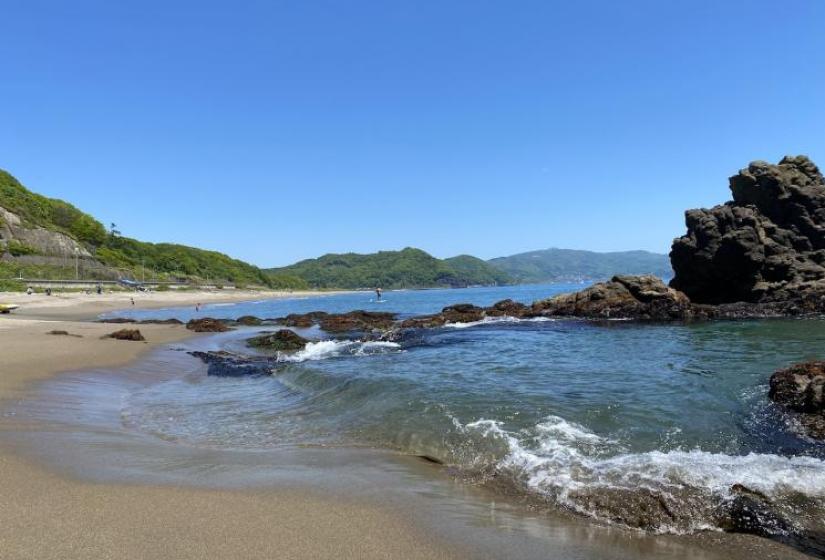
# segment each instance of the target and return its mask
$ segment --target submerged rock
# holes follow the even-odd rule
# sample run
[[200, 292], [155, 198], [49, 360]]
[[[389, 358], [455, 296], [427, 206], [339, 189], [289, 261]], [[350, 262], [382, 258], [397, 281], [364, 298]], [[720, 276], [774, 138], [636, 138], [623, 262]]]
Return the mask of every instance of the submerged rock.
[[269, 333], [254, 337], [247, 340], [247, 345], [251, 347], [281, 352], [294, 352], [303, 349], [309, 341], [290, 330], [286, 329], [282, 329], [274, 333]]
[[106, 335], [100, 338], [110, 338], [119, 340], [138, 341], [145, 341], [145, 339], [141, 333], [139, 329], [122, 329]]
[[[806, 293], [825, 295], [825, 180], [816, 165], [805, 156], [788, 157], [774, 165], [758, 160], [729, 179], [733, 200], [710, 209], [694, 209], [686, 212], [687, 233], [674, 241], [670, 255], [675, 275], [670, 286], [684, 292], [695, 302], [715, 304], [743, 301], [752, 303], [793, 300]], [[825, 310], [825, 298], [819, 297], [814, 303], [812, 311], [819, 312]]]
[[226, 377], [261, 376], [271, 374], [275, 363], [272, 359], [261, 357], [252, 358], [225, 351], [194, 351], [189, 354], [198, 358], [207, 364], [207, 375], [211, 376]]
[[728, 532], [753, 534], [765, 537], [771, 537], [788, 535], [793, 532], [793, 525], [776, 512], [774, 506], [764, 494], [750, 489], [740, 484], [735, 484], [730, 491], [731, 497], [720, 505], [718, 514], [719, 518], [717, 522], [720, 528]]
[[817, 439], [825, 439], [825, 361], [814, 361], [797, 364], [777, 371], [770, 378], [769, 398], [794, 413], [794, 418], [808, 436]]
[[225, 332], [230, 329], [220, 320], [212, 318], [202, 318], [200, 319], [192, 319], [186, 324], [186, 328], [195, 332]]

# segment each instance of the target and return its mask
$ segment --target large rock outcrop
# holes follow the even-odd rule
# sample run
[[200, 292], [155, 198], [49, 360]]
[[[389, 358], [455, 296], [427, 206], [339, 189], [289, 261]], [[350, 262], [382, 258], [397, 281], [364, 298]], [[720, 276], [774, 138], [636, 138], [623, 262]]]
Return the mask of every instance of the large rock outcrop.
[[[710, 209], [694, 209], [686, 212], [687, 234], [674, 240], [670, 256], [675, 275], [670, 286], [684, 292], [693, 302], [717, 304], [741, 301], [759, 303], [789, 301], [803, 294], [825, 294], [825, 180], [816, 165], [805, 156], [788, 156], [775, 165], [756, 160], [729, 180], [734, 200]], [[817, 311], [825, 309], [824, 301]]]
[[36, 226], [27, 226], [18, 215], [0, 206], [0, 255], [6, 252], [9, 243], [15, 241], [34, 250], [39, 255], [63, 257], [78, 257], [88, 259], [93, 257], [84, 246], [65, 234]]
[[692, 305], [688, 298], [683, 293], [668, 287], [660, 278], [650, 275], [641, 276], [614, 276], [610, 281], [598, 283], [578, 292], [559, 295], [549, 299], [536, 302], [532, 305], [532, 314], [546, 316], [569, 316], [602, 319], [636, 319], [659, 320], [687, 319], [706, 315], [703, 309]]

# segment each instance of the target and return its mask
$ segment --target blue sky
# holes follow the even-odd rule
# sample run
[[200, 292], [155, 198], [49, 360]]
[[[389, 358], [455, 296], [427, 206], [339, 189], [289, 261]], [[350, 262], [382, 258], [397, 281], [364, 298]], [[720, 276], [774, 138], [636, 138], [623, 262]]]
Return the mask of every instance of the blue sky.
[[328, 252], [367, 251], [417, 246], [443, 258], [464, 252], [487, 258], [551, 246], [605, 251], [641, 248], [666, 253], [673, 237], [683, 233], [683, 210], [727, 201], [727, 177], [754, 159], [778, 160], [785, 154], [806, 153], [825, 167], [825, 6], [821, 0], [717, 1], [323, 2], [118, 2], [5, 0], [0, 38], [0, 164], [37, 192], [66, 199], [131, 236], [152, 241], [173, 241], [220, 250], [263, 266], [280, 265]]

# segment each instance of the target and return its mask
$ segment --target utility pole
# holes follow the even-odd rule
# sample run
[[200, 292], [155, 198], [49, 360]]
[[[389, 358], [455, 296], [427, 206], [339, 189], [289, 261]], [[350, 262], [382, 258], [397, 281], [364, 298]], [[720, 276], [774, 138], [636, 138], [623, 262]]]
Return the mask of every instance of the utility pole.
[[79, 268], [78, 251], [77, 247], [74, 248], [75, 260], [76, 276], [76, 280], [79, 280]]
[[142, 256], [142, 282], [145, 283], [145, 257]]

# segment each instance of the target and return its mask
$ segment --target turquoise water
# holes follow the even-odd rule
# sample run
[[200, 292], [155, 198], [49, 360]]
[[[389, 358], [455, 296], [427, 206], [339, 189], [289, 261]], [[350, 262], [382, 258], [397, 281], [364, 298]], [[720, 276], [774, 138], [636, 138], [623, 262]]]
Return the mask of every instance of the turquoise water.
[[[764, 494], [800, 526], [821, 529], [825, 481], [825, 446], [798, 435], [791, 420], [767, 400], [767, 379], [775, 369], [800, 360], [824, 357], [825, 322], [818, 320], [777, 320], [683, 324], [597, 323], [576, 320], [502, 321], [448, 326], [421, 333], [398, 344], [324, 339], [317, 329], [298, 331], [315, 340], [306, 350], [277, 365], [270, 377], [214, 378], [200, 370], [135, 390], [123, 404], [123, 420], [131, 428], [169, 441], [210, 448], [266, 449], [299, 445], [367, 446], [435, 457], [454, 469], [459, 477], [519, 493], [538, 502], [609, 521], [633, 523], [626, 512], [654, 496], [668, 505], [654, 525], [658, 530], [682, 532], [715, 527], [717, 507], [730, 497], [730, 487], [737, 483]], [[206, 307], [200, 315], [232, 317], [248, 314], [265, 317], [317, 310], [379, 309], [408, 315], [433, 312], [448, 304], [466, 302], [487, 305], [507, 297], [527, 302], [579, 286], [555, 285], [387, 293], [387, 303], [374, 303], [366, 293]], [[194, 341], [195, 346], [243, 350], [242, 341], [257, 329], [243, 329]], [[194, 309], [135, 312], [135, 316], [192, 318]]]

